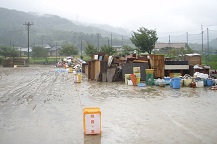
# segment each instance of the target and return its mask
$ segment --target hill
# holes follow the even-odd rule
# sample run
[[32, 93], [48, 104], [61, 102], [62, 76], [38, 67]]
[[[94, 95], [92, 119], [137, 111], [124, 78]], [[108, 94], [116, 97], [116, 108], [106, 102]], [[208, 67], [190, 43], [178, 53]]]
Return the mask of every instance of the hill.
[[[217, 48], [217, 39], [214, 39], [210, 41], [209, 44], [209, 48], [210, 54], [212, 52], [216, 52]], [[189, 46], [195, 50], [195, 51], [200, 52], [202, 51], [202, 44], [192, 43], [190, 43]], [[205, 44], [204, 42], [203, 47], [204, 52], [208, 51], [208, 46], [206, 42]]]
[[27, 45], [27, 31], [25, 25], [22, 25], [26, 22], [30, 22], [34, 24], [30, 28], [30, 46], [37, 45], [41, 45], [48, 44], [53, 45], [57, 42], [60, 44], [64, 42], [69, 42], [73, 43], [78, 46], [80, 45], [80, 41], [84, 40], [93, 44], [97, 45], [98, 39], [100, 44], [101, 45], [111, 43], [110, 37], [112, 40], [112, 45], [121, 45], [122, 43], [127, 44], [132, 44], [129, 39], [130, 35], [130, 32], [124, 29], [108, 26], [86, 25], [88, 24], [77, 23], [61, 17], [54, 15], [48, 15], [50, 14], [43, 15], [39, 15], [35, 13], [27, 13], [19, 11], [6, 9], [4, 8], [0, 8], [0, 45], [4, 45], [26, 47]]

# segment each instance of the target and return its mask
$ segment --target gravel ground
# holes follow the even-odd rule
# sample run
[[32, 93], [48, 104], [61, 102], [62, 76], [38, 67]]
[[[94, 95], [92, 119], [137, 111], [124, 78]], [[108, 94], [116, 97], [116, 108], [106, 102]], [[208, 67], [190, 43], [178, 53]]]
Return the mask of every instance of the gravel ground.
[[[149, 87], [128, 86], [121, 82], [112, 82], [114, 83], [89, 81], [83, 75], [81, 83], [74, 83], [74, 78], [73, 73], [61, 72], [56, 72], [55, 66], [32, 66], [28, 67], [8, 68], [0, 67], [0, 144], [7, 144], [79, 144], [83, 143], [100, 144], [139, 144], [148, 143], [152, 144], [160, 143], [165, 144], [172, 143], [193, 143], [197, 144], [202, 143], [213, 144], [217, 142], [217, 91], [211, 90], [207, 87], [201, 88], [193, 88], [183, 87], [179, 89], [173, 89], [168, 86], [162, 88], [157, 86]], [[82, 109], [86, 107], [99, 107], [102, 113], [102, 135], [84, 135], [83, 130], [83, 113]]]

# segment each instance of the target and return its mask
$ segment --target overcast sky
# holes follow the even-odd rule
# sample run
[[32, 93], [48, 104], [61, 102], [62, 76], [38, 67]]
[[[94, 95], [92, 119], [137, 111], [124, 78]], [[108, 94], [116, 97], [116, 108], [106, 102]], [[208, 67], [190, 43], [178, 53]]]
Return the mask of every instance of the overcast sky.
[[52, 14], [64, 17], [71, 20], [76, 20], [80, 22], [84, 22], [102, 24], [106, 24], [114, 26], [121, 27], [131, 30], [136, 31], [140, 27], [145, 27], [149, 29], [156, 29], [159, 34], [168, 34], [166, 33], [175, 34], [185, 33], [187, 32], [191, 33], [197, 32], [201, 30], [201, 25], [203, 25], [203, 28], [212, 27], [213, 29], [217, 29], [217, 0], [0, 0], [0, 7], [22, 11], [27, 12], [36, 12], [44, 14]]

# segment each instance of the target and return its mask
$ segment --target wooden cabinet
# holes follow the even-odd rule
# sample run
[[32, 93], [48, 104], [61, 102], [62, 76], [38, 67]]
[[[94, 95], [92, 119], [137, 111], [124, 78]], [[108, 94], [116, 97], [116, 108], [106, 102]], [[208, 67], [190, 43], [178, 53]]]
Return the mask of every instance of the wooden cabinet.
[[164, 70], [165, 66], [164, 59], [164, 55], [149, 55], [150, 59], [150, 63], [151, 69], [154, 69], [154, 78], [164, 78]]

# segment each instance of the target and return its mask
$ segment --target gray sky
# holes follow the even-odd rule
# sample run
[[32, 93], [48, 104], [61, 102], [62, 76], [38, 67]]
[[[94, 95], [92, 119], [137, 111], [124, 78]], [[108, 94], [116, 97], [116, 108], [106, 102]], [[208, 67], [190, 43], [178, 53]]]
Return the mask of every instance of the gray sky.
[[27, 12], [36, 12], [44, 14], [52, 14], [67, 18], [67, 19], [76, 20], [80, 22], [84, 22], [102, 24], [106, 24], [114, 26], [121, 27], [131, 30], [136, 31], [140, 27], [145, 27], [149, 29], [157, 29], [158, 34], [162, 35], [173, 34], [182, 34], [187, 32], [192, 33], [198, 33], [201, 29], [201, 24], [205, 30], [208, 27], [213, 29], [217, 29], [217, 1], [215, 0], [0, 0], [0, 7], [22, 11]]

